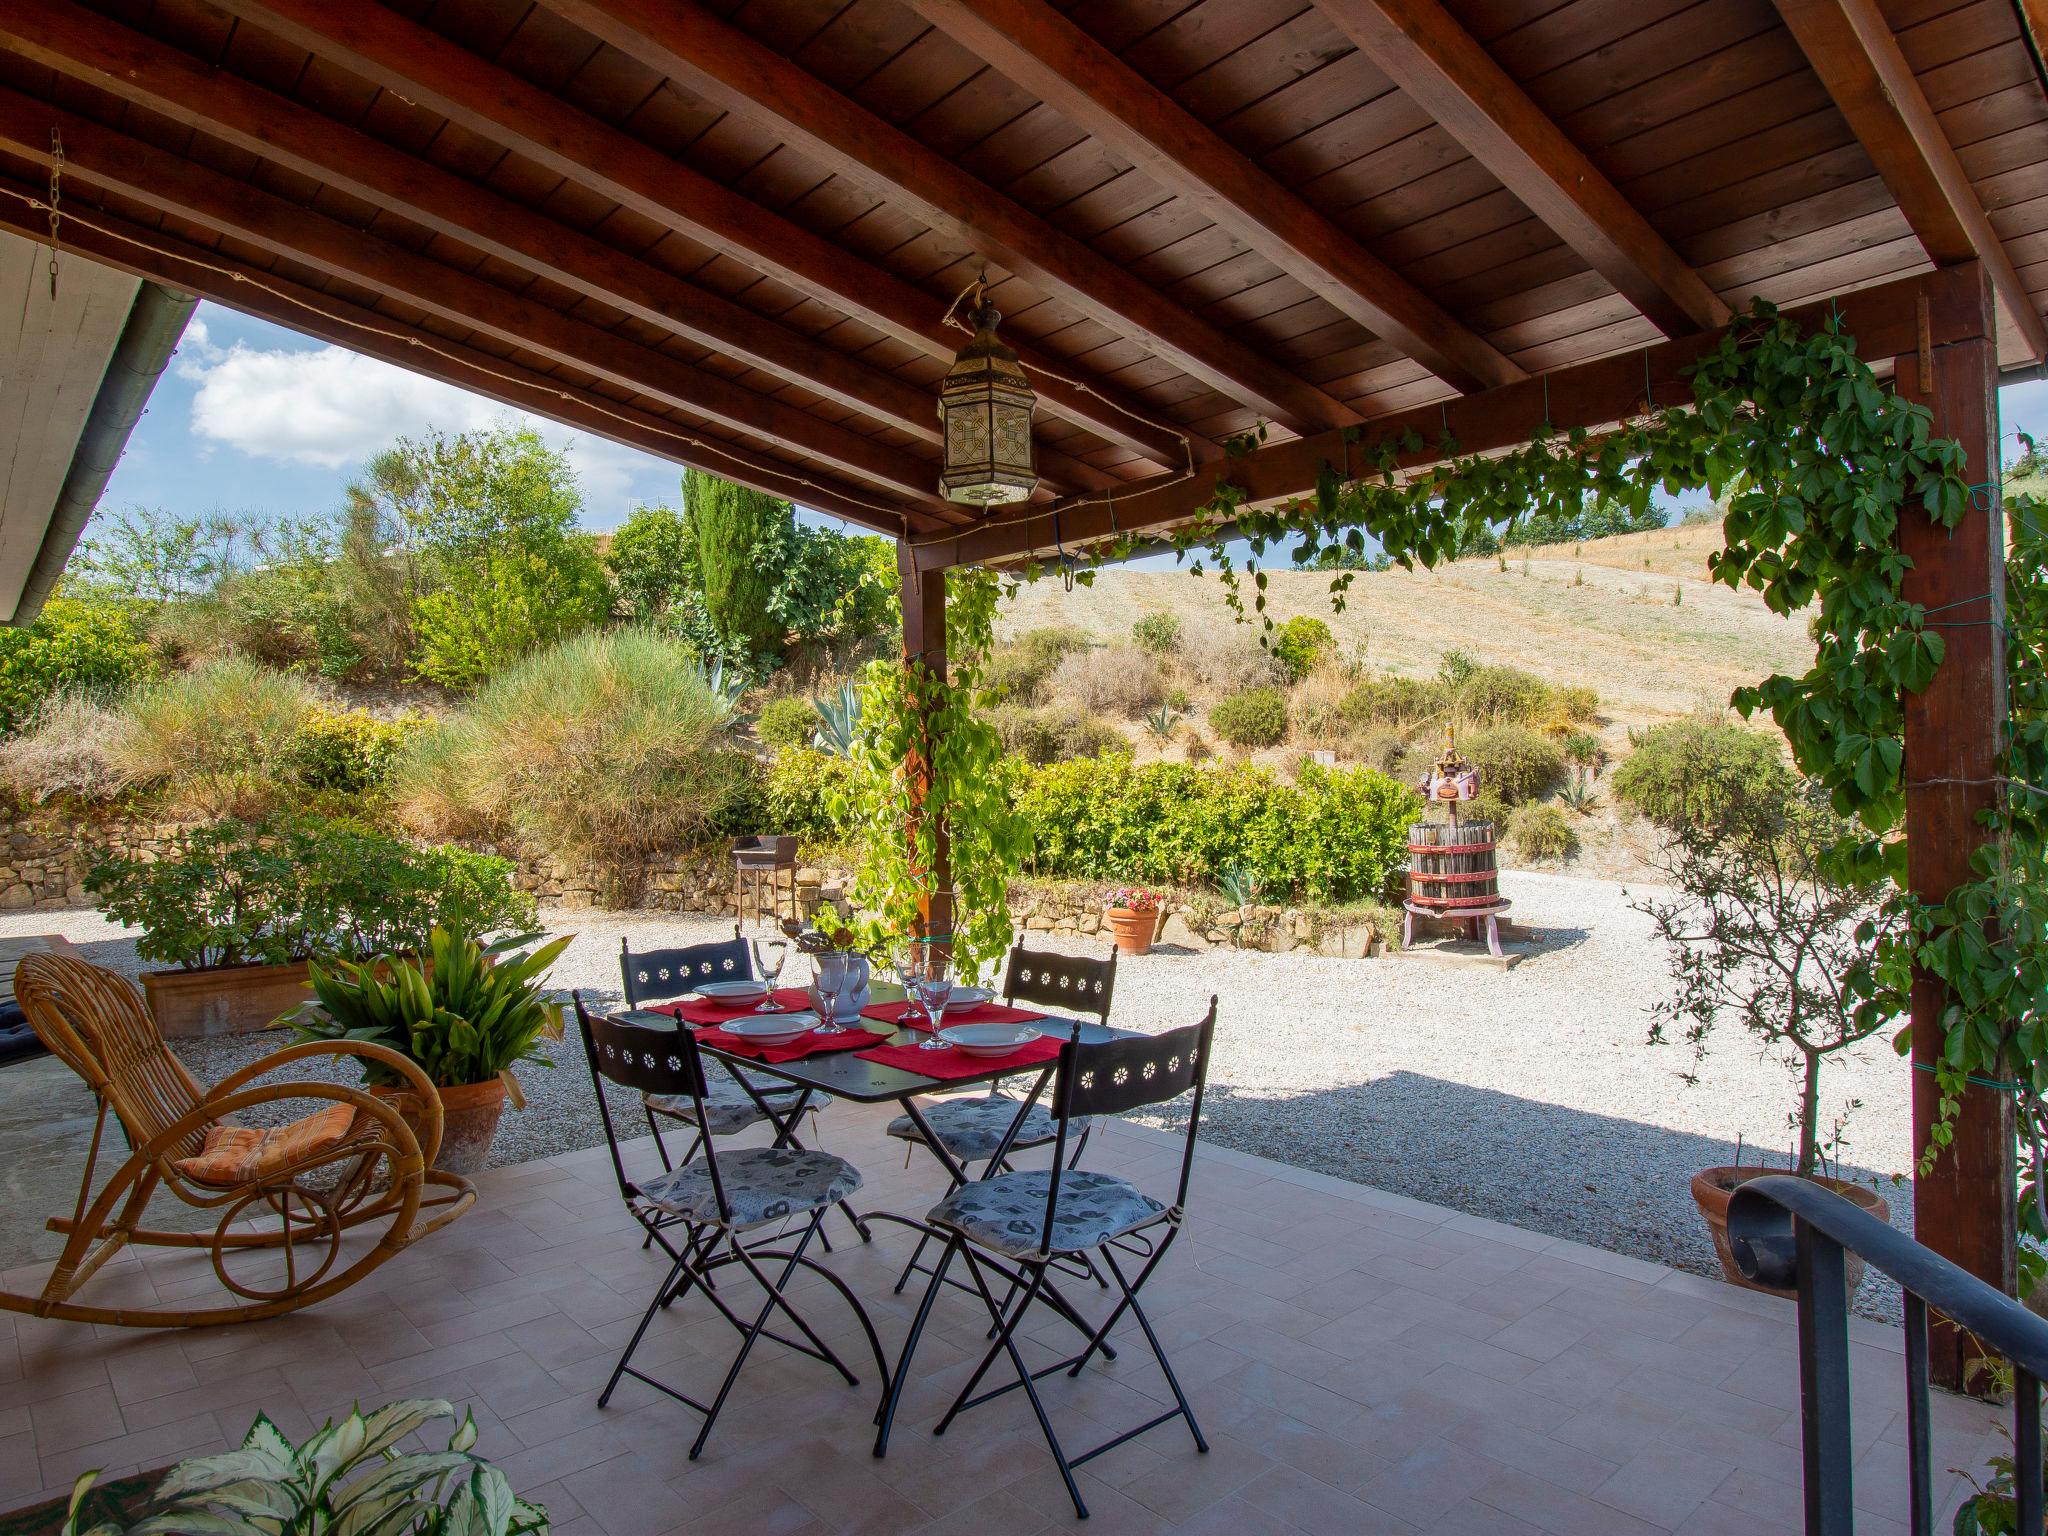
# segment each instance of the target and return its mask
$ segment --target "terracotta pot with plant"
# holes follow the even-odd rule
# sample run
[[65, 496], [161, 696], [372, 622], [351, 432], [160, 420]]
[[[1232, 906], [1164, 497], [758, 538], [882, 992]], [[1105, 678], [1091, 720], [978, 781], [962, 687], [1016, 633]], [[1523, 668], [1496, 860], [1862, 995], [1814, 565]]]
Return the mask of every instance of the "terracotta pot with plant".
[[[1821, 1076], [1828, 1059], [1869, 1039], [1892, 1019], [1861, 1001], [1871, 994], [1869, 968], [1882, 913], [1883, 882], [1847, 880], [1828, 863], [1827, 854], [1849, 831], [1817, 786], [1786, 775], [1765, 793], [1751, 785], [1728, 806], [1674, 827], [1663, 866], [1677, 897], [1637, 903], [1668, 948], [1674, 991], [1656, 1006], [1648, 1041], [1661, 1045], [1678, 1033], [1694, 1054], [1683, 1080], [1695, 1084], [1715, 1026], [1732, 1017], [1791, 1071], [1798, 1083], [1796, 1104], [1786, 1117], [1793, 1149], [1785, 1166], [1737, 1163], [1700, 1170], [1690, 1184], [1728, 1281], [1747, 1287], [1728, 1242], [1729, 1199], [1740, 1184], [1768, 1173], [1791, 1173], [1816, 1181], [1888, 1221], [1890, 1209], [1874, 1188], [1825, 1174], [1824, 1165], [1840, 1152], [1852, 1099], [1822, 1127]], [[1851, 1254], [1848, 1279], [1852, 1295], [1862, 1275], [1862, 1263]]]
[[[436, 1085], [444, 1110], [444, 1132], [436, 1167], [467, 1175], [483, 1168], [508, 1096], [516, 1108], [524, 1105], [511, 1069], [522, 1060], [552, 1067], [539, 1042], [561, 1035], [561, 1011], [544, 1001], [542, 978], [570, 940], [566, 935], [529, 952], [516, 948], [538, 935], [509, 938], [490, 945], [435, 928], [422, 960], [382, 955], [366, 963], [312, 964], [309, 977], [320, 1008], [312, 1017], [293, 1020], [302, 1038], [367, 1040], [386, 1045], [417, 1062]], [[366, 1066], [366, 1082], [374, 1094], [408, 1100], [393, 1073]]]
[[1148, 952], [1156, 935], [1163, 899], [1159, 892], [1140, 887], [1125, 887], [1113, 891], [1106, 897], [1103, 920], [1121, 953], [1144, 954]]

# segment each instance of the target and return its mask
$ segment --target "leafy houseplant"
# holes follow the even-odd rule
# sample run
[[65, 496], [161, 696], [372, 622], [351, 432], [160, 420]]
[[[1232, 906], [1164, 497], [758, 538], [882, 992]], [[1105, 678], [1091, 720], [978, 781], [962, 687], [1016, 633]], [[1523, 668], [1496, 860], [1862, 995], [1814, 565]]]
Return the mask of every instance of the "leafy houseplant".
[[1136, 954], [1147, 954], [1155, 937], [1164, 898], [1161, 893], [1145, 887], [1120, 887], [1110, 892], [1105, 899], [1104, 921], [1121, 952]]
[[[337, 1536], [345, 1531], [380, 1536], [545, 1536], [551, 1528], [546, 1510], [517, 1498], [503, 1472], [471, 1452], [478, 1436], [473, 1416], [465, 1414], [442, 1452], [400, 1452], [398, 1442], [436, 1420], [455, 1418], [453, 1405], [443, 1400], [404, 1400], [364, 1414], [358, 1408], [338, 1425], [331, 1421], [296, 1448], [266, 1415], [258, 1415], [239, 1450], [184, 1461], [171, 1469], [155, 1492], [153, 1512], [127, 1530], [125, 1536]], [[98, 1472], [87, 1472], [74, 1483], [64, 1536], [124, 1536], [113, 1523], [78, 1530], [79, 1509]]]
[[[1873, 1036], [1888, 1022], [1887, 1014], [1859, 1006], [1867, 967], [1884, 928], [1883, 882], [1849, 880], [1827, 858], [1846, 830], [1819, 787], [1809, 782], [1792, 786], [1783, 796], [1754, 798], [1714, 819], [1678, 826], [1665, 866], [1678, 898], [1637, 903], [1668, 948], [1674, 993], [1656, 1005], [1648, 1041], [1659, 1045], [1677, 1028], [1694, 1054], [1684, 1080], [1695, 1083], [1714, 1028], [1731, 1016], [1795, 1075], [1799, 1090], [1786, 1122], [1795, 1143], [1791, 1172], [1820, 1182], [1884, 1217], [1888, 1211], [1872, 1190], [1820, 1174], [1824, 1157], [1839, 1146], [1852, 1099], [1824, 1136], [1820, 1118], [1821, 1074], [1827, 1059]], [[1770, 1169], [1738, 1166], [1706, 1169], [1692, 1183], [1728, 1279], [1743, 1284], [1728, 1246], [1725, 1214], [1734, 1187]]]
[[[567, 934], [528, 952], [514, 949], [537, 935], [503, 940], [490, 946], [436, 927], [423, 960], [383, 955], [364, 963], [341, 961], [310, 966], [310, 978], [322, 1015], [295, 1021], [301, 1038], [362, 1040], [388, 1046], [418, 1063], [440, 1091], [445, 1115], [442, 1147], [435, 1166], [466, 1174], [482, 1167], [508, 1094], [521, 1105], [510, 1069], [523, 1060], [553, 1066], [539, 1045], [542, 1038], [560, 1033], [560, 1013], [545, 1002], [541, 978], [570, 942]], [[401, 1097], [395, 1073], [366, 1063], [365, 1076], [372, 1090]]]

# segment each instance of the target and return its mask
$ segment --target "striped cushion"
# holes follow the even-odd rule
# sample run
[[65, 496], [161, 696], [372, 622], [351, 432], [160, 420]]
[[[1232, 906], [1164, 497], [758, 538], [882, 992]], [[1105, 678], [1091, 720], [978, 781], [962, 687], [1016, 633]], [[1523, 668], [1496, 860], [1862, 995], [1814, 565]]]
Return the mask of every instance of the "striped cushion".
[[198, 1154], [174, 1160], [173, 1166], [193, 1181], [217, 1187], [234, 1187], [267, 1179], [303, 1160], [324, 1153], [341, 1143], [351, 1130], [357, 1112], [350, 1104], [338, 1103], [284, 1126], [261, 1129], [219, 1122], [206, 1128], [202, 1149]]

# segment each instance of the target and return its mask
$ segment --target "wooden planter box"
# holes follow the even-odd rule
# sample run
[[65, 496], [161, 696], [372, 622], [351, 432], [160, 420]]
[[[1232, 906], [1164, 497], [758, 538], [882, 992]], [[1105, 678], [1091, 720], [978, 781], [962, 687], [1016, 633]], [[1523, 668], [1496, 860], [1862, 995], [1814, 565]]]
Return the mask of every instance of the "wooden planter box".
[[184, 1038], [254, 1031], [268, 1027], [277, 1017], [312, 999], [306, 961], [275, 964], [145, 972], [141, 978], [145, 996], [163, 1037]]

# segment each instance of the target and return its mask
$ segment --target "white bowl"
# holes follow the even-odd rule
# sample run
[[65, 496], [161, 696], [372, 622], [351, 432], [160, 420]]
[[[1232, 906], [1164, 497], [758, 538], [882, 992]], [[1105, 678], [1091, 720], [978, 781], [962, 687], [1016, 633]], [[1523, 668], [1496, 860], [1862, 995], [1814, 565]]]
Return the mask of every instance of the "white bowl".
[[973, 1024], [944, 1027], [938, 1038], [978, 1057], [996, 1057], [1009, 1055], [1040, 1038], [1041, 1031], [1031, 1026], [1012, 1023]]
[[719, 1026], [728, 1034], [762, 1045], [773, 1045], [787, 1043], [816, 1028], [819, 1022], [818, 1015], [807, 1011], [744, 1016]]
[[991, 1001], [994, 994], [990, 989], [970, 986], [958, 986], [953, 989], [948, 1004], [949, 1008], [969, 1008]]
[[757, 1002], [769, 995], [767, 987], [759, 980], [739, 979], [734, 980], [705, 982], [696, 989], [704, 998], [723, 1003]]

